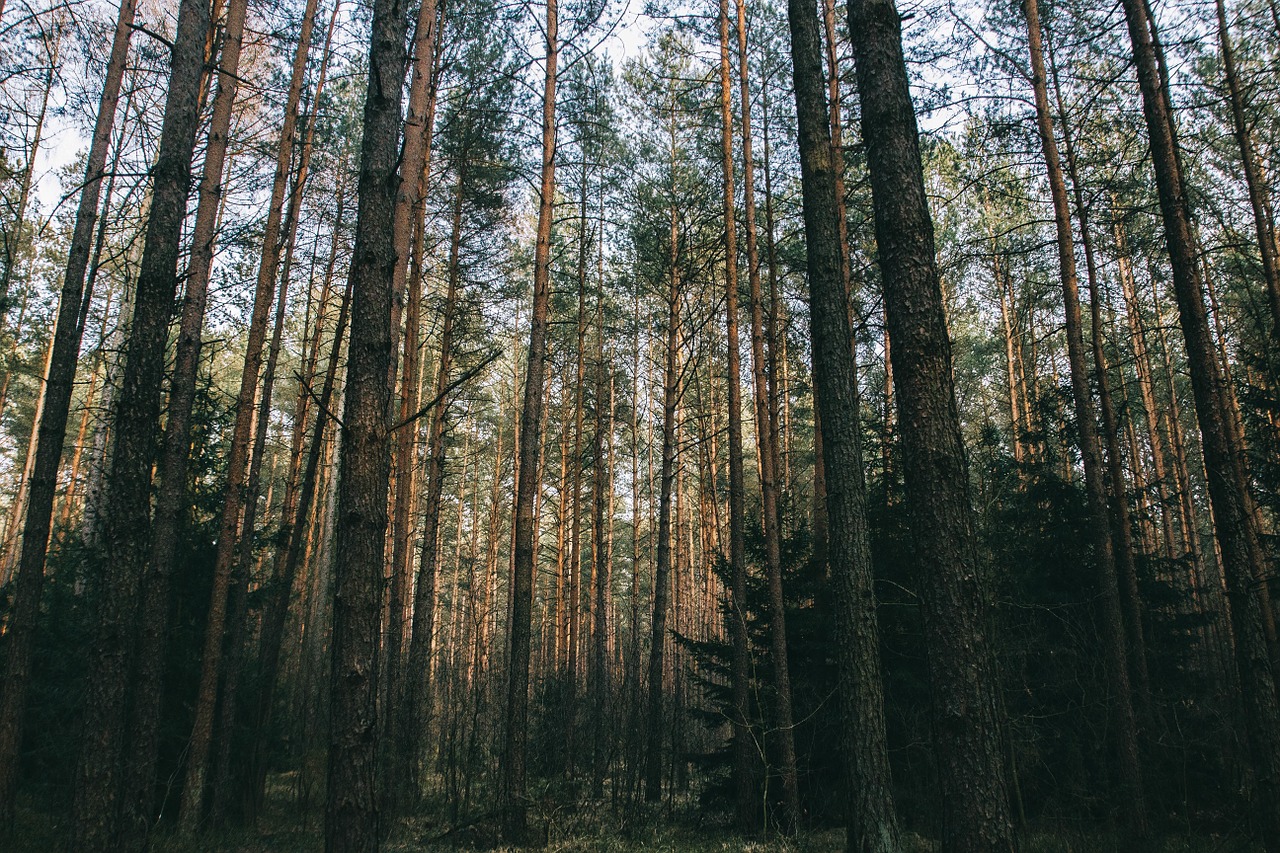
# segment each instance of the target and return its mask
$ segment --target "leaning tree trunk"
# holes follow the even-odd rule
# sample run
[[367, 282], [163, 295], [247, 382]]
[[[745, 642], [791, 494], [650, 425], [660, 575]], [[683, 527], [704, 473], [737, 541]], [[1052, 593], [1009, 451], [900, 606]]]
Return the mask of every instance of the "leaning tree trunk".
[[106, 162], [111, 142], [137, 0], [121, 0], [113, 42], [101, 93], [62, 286], [37, 441], [28, 489], [22, 548], [7, 631], [5, 658], [5, 688], [0, 694], [0, 830], [12, 825], [23, 734], [23, 723], [34, 639], [37, 625], [59, 463], [61, 459], [83, 327], [82, 317], [90, 300], [85, 285]]
[[204, 43], [211, 24], [208, 0], [183, 0], [180, 5], [158, 154], [152, 173], [151, 201], [113, 432], [113, 449], [104, 505], [111, 508], [99, 554], [101, 575], [95, 587], [99, 615], [92, 648], [82, 730], [84, 739], [76, 775], [74, 806], [74, 842], [77, 849], [96, 850], [117, 847], [121, 797], [122, 764], [125, 757], [131, 675], [136, 658], [138, 626], [162, 615], [140, 610], [144, 574], [149, 551], [151, 481], [169, 322], [176, 294], [180, 236], [191, 182], [191, 163], [199, 117], [199, 92], [206, 62]]
[[837, 213], [836, 175], [840, 168], [831, 140], [821, 73], [821, 44], [815, 11], [805, 0], [791, 0], [789, 11], [796, 97], [815, 374], [820, 408], [823, 451], [832, 471], [844, 473], [829, 480], [826, 495], [829, 523], [828, 562], [835, 591], [839, 651], [837, 657], [849, 817], [845, 847], [852, 853], [895, 853], [900, 850], [887, 747], [878, 625], [867, 520], [856, 360], [844, 281], [844, 251]]
[[246, 499], [251, 436], [269, 312], [274, 297], [282, 246], [280, 238], [285, 192], [295, 145], [298, 109], [315, 11], [309, 8], [294, 60], [281, 133], [276, 152], [276, 166], [268, 209], [241, 379], [236, 402], [236, 415], [228, 458], [228, 478], [220, 523], [208, 617], [206, 625], [195, 716], [187, 762], [180, 821], [184, 831], [192, 832], [202, 816], [222, 657], [229, 594]]
[[401, 0], [375, 0], [373, 7], [368, 86], [365, 100], [355, 241], [349, 278], [352, 291], [351, 325], [339, 472], [331, 661], [330, 735], [325, 833], [327, 853], [354, 853], [379, 849], [377, 710], [380, 631], [390, 468], [389, 409], [392, 395], [388, 381], [393, 352], [391, 332], [393, 289], [397, 259], [393, 231], [400, 149], [401, 105], [406, 62], [405, 40], [407, 21]]
[[968, 473], [953, 380], [951, 350], [936, 259], [933, 228], [925, 194], [917, 129], [901, 43], [901, 18], [892, 0], [850, 0], [849, 15], [868, 164], [898, 406], [905, 489], [932, 686], [933, 726], [942, 795], [943, 848], [958, 853], [992, 853], [1014, 849], [1001, 741], [1001, 718], [994, 658], [988, 637], [988, 595], [984, 568], [979, 563]]
[[1256, 590], [1266, 576], [1267, 564], [1244, 468], [1244, 446], [1232, 425], [1225, 386], [1208, 320], [1185, 181], [1181, 166], [1170, 101], [1161, 80], [1148, 10], [1142, 0], [1122, 0], [1137, 69], [1180, 321], [1183, 330], [1217, 539], [1220, 547], [1236, 641], [1235, 653], [1240, 675], [1254, 781], [1253, 809], [1268, 851], [1280, 851], [1280, 706], [1265, 632], [1263, 604]]

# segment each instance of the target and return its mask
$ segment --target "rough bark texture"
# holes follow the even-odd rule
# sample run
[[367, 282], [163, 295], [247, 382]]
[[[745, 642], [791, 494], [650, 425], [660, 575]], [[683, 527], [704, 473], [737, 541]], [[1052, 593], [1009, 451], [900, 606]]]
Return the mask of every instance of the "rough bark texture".
[[1266, 576], [1266, 560], [1259, 538], [1256, 516], [1244, 469], [1244, 449], [1233, 423], [1206, 309], [1189, 206], [1167, 90], [1162, 85], [1148, 11], [1142, 0], [1122, 0], [1136, 63], [1180, 321], [1184, 337], [1214, 521], [1229, 596], [1250, 755], [1255, 778], [1253, 813], [1268, 851], [1280, 850], [1280, 710], [1265, 631], [1263, 605], [1255, 591]]
[[37, 440], [28, 489], [23, 541], [12, 608], [6, 630], [5, 681], [0, 694], [0, 831], [12, 825], [23, 733], [23, 718], [31, 672], [31, 657], [38, 617], [59, 463], [61, 459], [86, 311], [92, 295], [85, 286], [107, 157], [109, 152], [136, 7], [136, 0], [122, 0], [101, 94], [62, 285]]
[[338, 484], [331, 661], [330, 736], [325, 833], [327, 853], [353, 853], [376, 850], [379, 846], [377, 713], [380, 632], [390, 469], [389, 411], [392, 394], [388, 382], [393, 352], [391, 330], [393, 291], [397, 258], [392, 228], [397, 195], [402, 91], [406, 71], [405, 40], [407, 21], [402, 0], [374, 0], [368, 82], [364, 110], [355, 241], [349, 279], [352, 292], [351, 323]]
[[943, 849], [960, 853], [992, 853], [1013, 850], [993, 655], [987, 638], [989, 601], [983, 569], [979, 564], [966, 458], [961, 436], [952, 369], [951, 351], [936, 260], [933, 228], [925, 195], [916, 123], [901, 45], [901, 18], [892, 0], [850, 0], [849, 13], [871, 187], [898, 406], [905, 487], [932, 686], [934, 734], [942, 795]]
[[[198, 195], [191, 261], [188, 270], [167, 413], [164, 442], [159, 465], [159, 480], [146, 593], [162, 604], [167, 599], [185, 493], [192, 409], [194, 405], [201, 338], [221, 202], [222, 182], [231, 116], [239, 81], [238, 72], [247, 3], [241, 0], [230, 5], [217, 77], [218, 81]], [[153, 732], [159, 719], [160, 678], [167, 618], [145, 626], [140, 653], [140, 670], [151, 670], [149, 679], [157, 680], [146, 710], [135, 709], [134, 717], [144, 716], [152, 718], [144, 728]], [[184, 829], [191, 831], [199, 819], [197, 790], [189, 785], [184, 790], [182, 815]], [[154, 740], [143, 748], [153, 753], [157, 746]], [[137, 780], [138, 785], [151, 785], [151, 780]], [[135, 753], [143, 745], [134, 744]]]
[[191, 181], [191, 163], [199, 115], [199, 92], [205, 64], [204, 42], [211, 22], [207, 0], [184, 0], [180, 5], [158, 155], [152, 171], [152, 196], [113, 432], [112, 457], [104, 504], [108, 508], [102, 547], [94, 556], [98, 575], [91, 586], [98, 599], [98, 614], [83, 721], [84, 740], [76, 776], [74, 807], [74, 844], [78, 849], [99, 850], [119, 847], [120, 794], [131, 700], [130, 685], [137, 658], [137, 628], [160, 614], [140, 611], [150, 532], [150, 493], [169, 320], [176, 294], [179, 242]]
[[841, 476], [829, 478], [826, 493], [829, 523], [828, 558], [836, 600], [839, 696], [847, 770], [849, 818], [846, 847], [852, 853], [893, 853], [900, 850], [887, 749], [878, 626], [866, 513], [857, 374], [845, 286], [836, 192], [838, 164], [831, 141], [821, 67], [821, 43], [815, 10], [804, 0], [790, 0], [789, 11], [797, 113], [815, 375], [819, 393], [824, 458]]

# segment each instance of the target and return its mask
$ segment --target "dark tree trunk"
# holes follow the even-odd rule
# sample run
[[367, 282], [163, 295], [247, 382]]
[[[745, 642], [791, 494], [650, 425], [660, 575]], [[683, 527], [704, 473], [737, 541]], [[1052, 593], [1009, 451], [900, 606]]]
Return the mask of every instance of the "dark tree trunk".
[[538, 221], [534, 261], [533, 298], [529, 348], [518, 441], [511, 595], [510, 647], [503, 750], [501, 755], [503, 826], [505, 838], [512, 843], [523, 843], [527, 833], [526, 759], [530, 641], [534, 565], [536, 560], [534, 506], [538, 489], [538, 457], [541, 445], [546, 338], [550, 291], [551, 232], [554, 209], [556, 139], [555, 109], [559, 45], [557, 0], [547, 0], [546, 47], [542, 126], [541, 178]]
[[898, 406], [905, 489], [929, 663], [937, 762], [942, 790], [943, 849], [957, 853], [994, 853], [1013, 849], [994, 658], [986, 633], [989, 627], [985, 571], [979, 563], [967, 465], [955, 393], [951, 351], [936, 260], [933, 228], [925, 194], [916, 123], [901, 45], [901, 18], [892, 0], [850, 0], [849, 15], [868, 164]]
[[210, 26], [210, 9], [207, 0], [185, 0], [180, 4], [158, 154], [152, 173], [152, 196], [136, 290], [132, 323], [126, 347], [122, 382], [113, 430], [113, 449], [104, 505], [110, 507], [101, 553], [94, 554], [98, 611], [82, 727], [84, 738], [76, 776], [74, 807], [74, 845], [81, 850], [103, 850], [117, 847], [121, 802], [122, 764], [127, 751], [131, 685], [137, 660], [138, 627], [166, 615], [142, 609], [144, 577], [150, 544], [150, 494], [169, 322], [176, 294], [181, 231], [191, 184], [191, 163], [199, 117], [201, 84], [206, 62], [204, 45]]
[[821, 65], [821, 42], [816, 11], [806, 0], [789, 0], [789, 13], [796, 98], [814, 361], [825, 460], [843, 475], [827, 480], [826, 501], [829, 526], [827, 556], [836, 597], [840, 702], [847, 770], [849, 818], [845, 848], [853, 853], [895, 853], [900, 850], [887, 749], [878, 625], [868, 533], [856, 362], [848, 310], [836, 194], [838, 165], [832, 142]]
[[99, 104], [60, 297], [35, 454], [31, 470], [23, 528], [23, 542], [14, 593], [13, 608], [6, 627], [4, 688], [0, 693], [0, 832], [6, 831], [12, 824], [23, 736], [23, 720], [30, 677], [31, 658], [38, 617], [59, 464], [61, 460], [85, 316], [93, 294], [85, 285], [102, 187], [136, 9], [136, 0], [122, 0]]
[[1280, 710], [1264, 625], [1264, 608], [1256, 589], [1267, 575], [1267, 562], [1259, 537], [1257, 519], [1244, 468], [1244, 448], [1234, 427], [1204, 300], [1195, 240], [1170, 103], [1162, 83], [1148, 10], [1142, 0], [1122, 0], [1136, 63], [1180, 321], [1183, 330], [1217, 539], [1220, 548], [1236, 642], [1235, 653], [1243, 693], [1245, 720], [1254, 779], [1253, 811], [1268, 851], [1280, 850]]
[[401, 0], [375, 0], [373, 7], [368, 86], [364, 109], [356, 232], [350, 274], [352, 295], [351, 326], [339, 468], [334, 590], [329, 750], [325, 837], [327, 853], [355, 853], [379, 849], [377, 713], [380, 632], [390, 469], [390, 427], [393, 283], [398, 262], [392, 228], [397, 195], [402, 91], [406, 70], [406, 10]]

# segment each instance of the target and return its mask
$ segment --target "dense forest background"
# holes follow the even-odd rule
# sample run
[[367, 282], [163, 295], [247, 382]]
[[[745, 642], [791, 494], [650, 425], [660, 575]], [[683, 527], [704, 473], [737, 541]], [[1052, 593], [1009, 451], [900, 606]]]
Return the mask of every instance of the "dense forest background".
[[496, 0], [0, 0], [0, 848], [21, 850], [416, 849], [534, 844], [560, 849], [847, 849], [851, 851], [1280, 850], [1280, 645], [1273, 616], [1280, 500], [1280, 253], [1274, 209], [1280, 171], [1280, 13], [1275, 0], [905, 2]]

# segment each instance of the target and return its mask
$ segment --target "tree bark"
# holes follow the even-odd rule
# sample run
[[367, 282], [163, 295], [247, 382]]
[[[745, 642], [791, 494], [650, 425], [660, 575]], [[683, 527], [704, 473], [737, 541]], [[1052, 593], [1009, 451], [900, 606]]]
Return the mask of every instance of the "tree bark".
[[339, 473], [335, 564], [326, 832], [326, 853], [377, 851], [379, 844], [377, 770], [379, 649], [390, 470], [390, 374], [393, 351], [391, 321], [397, 258], [393, 227], [398, 185], [402, 90], [406, 71], [405, 40], [407, 21], [402, 0], [375, 0], [373, 8], [368, 87], [365, 102], [358, 191], [358, 213], [350, 276], [352, 295], [351, 324]]
[[12, 825], [23, 735], [23, 719], [31, 673], [30, 666], [40, 604], [58, 468], [60, 464], [84, 324], [81, 318], [93, 294], [85, 286], [107, 157], [110, 147], [136, 7], [136, 0], [121, 0], [112, 47], [102, 88], [61, 291], [36, 446], [29, 482], [22, 548], [14, 592], [13, 609], [6, 627], [5, 683], [0, 695], [0, 831]]
[[821, 64], [821, 40], [815, 9], [804, 0], [791, 0], [788, 7], [796, 98], [815, 375], [825, 461], [842, 474], [827, 482], [828, 562], [836, 599], [837, 659], [849, 819], [845, 847], [851, 852], [895, 853], [900, 849], [887, 748], [878, 625], [867, 520], [856, 360], [845, 289], [846, 249], [841, 239], [837, 192], [840, 162], [832, 142]]
[[205, 64], [204, 42], [211, 23], [207, 0], [184, 0], [180, 5], [158, 155], [152, 174], [151, 204], [135, 295], [133, 319], [125, 352], [122, 384], [114, 424], [112, 457], [104, 504], [111, 508], [99, 554], [102, 577], [97, 587], [99, 616], [90, 661], [83, 728], [84, 740], [76, 775], [73, 840], [77, 849], [109, 849], [119, 844], [123, 760], [126, 755], [132, 672], [137, 659], [138, 627], [165, 614], [141, 610], [145, 569], [149, 553], [151, 481], [169, 322], [176, 291], [180, 233], [191, 182], [191, 163], [199, 117], [199, 92]]
[[541, 178], [537, 232], [534, 259], [534, 287], [529, 347], [519, 433], [512, 572], [510, 645], [504, 739], [501, 757], [503, 828], [507, 842], [521, 844], [527, 836], [526, 765], [530, 639], [534, 565], [536, 560], [534, 505], [538, 488], [537, 458], [541, 444], [546, 338], [550, 290], [551, 231], [554, 208], [556, 139], [555, 109], [559, 45], [557, 0], [546, 0], [546, 49], [542, 125]]
[[849, 13], [871, 187], [898, 406], [905, 487], [932, 686], [935, 745], [942, 790], [943, 849], [957, 853], [1012, 851], [1013, 841], [1001, 740], [999, 685], [987, 632], [989, 603], [984, 569], [979, 563], [968, 474], [955, 393], [950, 344], [936, 259], [933, 227], [925, 195], [917, 129], [901, 45], [901, 18], [892, 0], [850, 0]]
[[1149, 13], [1142, 0], [1122, 0], [1137, 69], [1180, 321], [1184, 335], [1216, 533], [1228, 588], [1236, 640], [1236, 661], [1244, 696], [1245, 720], [1255, 784], [1253, 809], [1267, 850], [1280, 850], [1280, 710], [1264, 626], [1264, 607], [1255, 589], [1266, 576], [1266, 558], [1259, 540], [1256, 515], [1243, 466], [1244, 449], [1234, 428], [1205, 306], [1187, 192], [1174, 127], [1171, 104], [1162, 83]]

